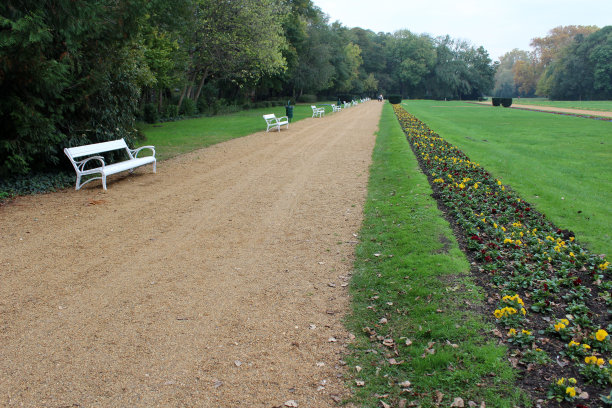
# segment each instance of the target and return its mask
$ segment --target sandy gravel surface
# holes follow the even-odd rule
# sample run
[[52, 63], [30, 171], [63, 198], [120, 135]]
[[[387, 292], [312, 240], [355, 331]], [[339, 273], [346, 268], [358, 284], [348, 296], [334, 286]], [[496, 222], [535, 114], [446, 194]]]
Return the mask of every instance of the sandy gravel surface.
[[[538, 110], [551, 112], [572, 113], [570, 114], [587, 115], [605, 117], [612, 118], [612, 112], [608, 111], [587, 110], [563, 108], [547, 106], [517, 104], [513, 102], [512, 107], [530, 110]], [[476, 102], [480, 104], [491, 106], [491, 102]]]
[[70, 189], [56, 193], [18, 199], [0, 208], [0, 406], [58, 407], [277, 407], [292, 399], [301, 407], [336, 407], [334, 399], [348, 395], [343, 383], [341, 361], [349, 335], [340, 322], [348, 307], [348, 282], [366, 191], [370, 161], [382, 104], [372, 101], [323, 118], [298, 121], [282, 132], [261, 132], [159, 163], [157, 175], [144, 167], [132, 175], [111, 177], [107, 193], [95, 181], [78, 192]]

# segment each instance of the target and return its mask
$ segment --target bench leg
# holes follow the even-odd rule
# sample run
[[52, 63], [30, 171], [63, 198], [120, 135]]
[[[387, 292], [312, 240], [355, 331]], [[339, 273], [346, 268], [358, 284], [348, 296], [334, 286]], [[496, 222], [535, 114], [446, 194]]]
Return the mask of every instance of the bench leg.
[[107, 190], [106, 181], [106, 175], [102, 175], [102, 181], [103, 189], [106, 190]]

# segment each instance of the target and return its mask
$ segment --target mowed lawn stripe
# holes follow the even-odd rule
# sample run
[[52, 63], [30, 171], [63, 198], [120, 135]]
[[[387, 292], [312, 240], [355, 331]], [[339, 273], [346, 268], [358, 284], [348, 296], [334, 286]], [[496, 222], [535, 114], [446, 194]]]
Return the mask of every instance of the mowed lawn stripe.
[[438, 209], [426, 177], [422, 173], [390, 106], [386, 104], [381, 120], [371, 168], [365, 216], [356, 251], [355, 270], [351, 285], [353, 299], [352, 312], [346, 321], [347, 327], [356, 336], [347, 359], [349, 366], [349, 384], [354, 390], [354, 402], [369, 407], [381, 407], [381, 400], [393, 407], [414, 402], [423, 407], [448, 406], [457, 398], [490, 406], [498, 407], [531, 406], [528, 398], [515, 387], [515, 374], [505, 358], [506, 348], [497, 344], [492, 325], [479, 311], [483, 296], [470, 277], [468, 261], [459, 248], [448, 223]]
[[505, 184], [509, 185], [560, 228], [572, 230], [576, 235], [577, 240], [596, 253], [612, 254], [612, 212], [610, 208], [612, 197], [612, 123], [581, 118], [468, 104], [460, 102], [418, 101], [403, 101], [405, 109], [417, 117], [446, 140], [464, 151], [472, 161], [479, 163]]

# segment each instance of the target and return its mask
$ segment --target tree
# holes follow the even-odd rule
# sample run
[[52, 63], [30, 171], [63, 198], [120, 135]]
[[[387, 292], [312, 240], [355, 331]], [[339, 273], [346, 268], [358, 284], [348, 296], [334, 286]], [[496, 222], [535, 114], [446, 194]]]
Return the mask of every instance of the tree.
[[193, 0], [192, 9], [193, 18], [190, 27], [190, 35], [185, 40], [184, 45], [188, 51], [189, 59], [182, 92], [179, 101], [179, 107], [186, 96], [196, 101], [206, 81], [212, 77], [230, 81], [240, 88], [248, 84], [254, 85], [263, 75], [276, 73], [285, 69], [286, 64], [281, 51], [286, 45], [282, 28], [279, 22], [284, 11], [284, 6], [275, 0]]
[[390, 37], [387, 45], [388, 55], [387, 60], [392, 75], [399, 85], [399, 90], [403, 97], [410, 92], [414, 92], [424, 85], [424, 80], [433, 67], [436, 60], [436, 52], [434, 48], [433, 40], [428, 35], [416, 35], [407, 30], [399, 30]]
[[112, 137], [130, 137], [140, 89], [137, 84], [146, 82], [140, 59], [142, 55], [133, 46], [144, 8], [144, 0], [102, 0], [94, 2], [76, 2], [68, 0], [49, 2], [7, 0], [0, 4], [0, 116], [0, 175], [23, 174], [60, 163], [63, 146], [107, 140]]

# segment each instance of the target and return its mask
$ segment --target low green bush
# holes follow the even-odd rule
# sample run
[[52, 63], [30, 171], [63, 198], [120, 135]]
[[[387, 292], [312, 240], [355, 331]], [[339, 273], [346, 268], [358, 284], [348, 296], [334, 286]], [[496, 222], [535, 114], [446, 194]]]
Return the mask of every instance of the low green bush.
[[302, 94], [298, 99], [299, 102], [308, 103], [316, 103], [317, 101], [317, 96], [312, 94]]
[[146, 123], [155, 123], [159, 120], [158, 116], [157, 107], [152, 103], [148, 103], [144, 105], [143, 118]]
[[196, 114], [197, 112], [196, 102], [191, 99], [184, 99], [180, 109], [180, 113], [183, 115], [188, 116], [192, 116]]
[[501, 99], [503, 98], [496, 97], [492, 97], [492, 105], [495, 106], [500, 106], [501, 104]]
[[512, 98], [501, 98], [501, 105], [504, 107], [510, 107], [512, 104]]
[[397, 104], [401, 103], [402, 98], [401, 95], [392, 94], [394, 95], [388, 95], [388, 99], [391, 104]]

